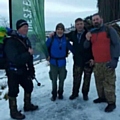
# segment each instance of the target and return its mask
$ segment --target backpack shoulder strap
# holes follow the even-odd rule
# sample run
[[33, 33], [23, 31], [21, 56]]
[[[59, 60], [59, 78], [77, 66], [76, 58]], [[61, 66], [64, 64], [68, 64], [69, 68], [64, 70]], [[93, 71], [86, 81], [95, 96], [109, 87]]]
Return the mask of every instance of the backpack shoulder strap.
[[54, 36], [52, 36], [49, 47], [51, 48], [52, 44], [54, 40]]
[[110, 25], [105, 25], [105, 30], [107, 34], [107, 37], [110, 38]]
[[50, 54], [52, 44], [54, 40], [54, 36], [52, 36], [49, 47], [48, 48], [48, 52], [51, 57], [51, 52]]
[[13, 38], [17, 39], [27, 50], [28, 48], [25, 44], [20, 38], [15, 37]]
[[66, 36], [66, 56], [67, 58], [69, 54], [69, 50], [67, 44], [68, 46], [69, 40]]

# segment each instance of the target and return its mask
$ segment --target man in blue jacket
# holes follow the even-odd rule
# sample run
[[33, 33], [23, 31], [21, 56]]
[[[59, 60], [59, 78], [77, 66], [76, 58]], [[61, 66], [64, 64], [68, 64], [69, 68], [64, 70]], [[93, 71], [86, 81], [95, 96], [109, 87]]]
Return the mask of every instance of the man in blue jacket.
[[52, 81], [52, 96], [51, 100], [54, 101], [56, 100], [57, 94], [57, 78], [59, 78], [59, 86], [58, 93], [59, 97], [57, 98], [62, 99], [63, 99], [64, 80], [65, 80], [67, 74], [66, 65], [66, 61], [67, 49], [72, 51], [73, 52], [71, 44], [67, 41], [65, 36], [64, 33], [65, 29], [63, 24], [62, 23], [58, 23], [60, 24], [57, 24], [56, 29], [56, 33], [52, 38], [48, 38], [48, 41], [47, 39], [46, 44], [48, 49], [50, 60], [49, 58], [50, 64], [50, 70], [49, 74], [50, 78]]

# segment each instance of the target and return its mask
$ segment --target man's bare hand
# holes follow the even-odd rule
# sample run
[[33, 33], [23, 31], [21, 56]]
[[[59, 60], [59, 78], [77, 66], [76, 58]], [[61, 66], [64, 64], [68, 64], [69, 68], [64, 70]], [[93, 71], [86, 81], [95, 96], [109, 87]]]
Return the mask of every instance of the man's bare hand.
[[50, 61], [50, 56], [49, 56], [45, 59], [48, 61]]
[[29, 48], [28, 51], [31, 55], [33, 55], [33, 51], [34, 52], [32, 48]]
[[95, 63], [93, 59], [90, 59], [90, 66], [94, 66]]
[[88, 32], [86, 35], [86, 39], [89, 40], [90, 40], [92, 36], [91, 32]]
[[53, 37], [55, 33], [53, 31], [51, 34], [50, 32], [49, 38], [52, 38]]

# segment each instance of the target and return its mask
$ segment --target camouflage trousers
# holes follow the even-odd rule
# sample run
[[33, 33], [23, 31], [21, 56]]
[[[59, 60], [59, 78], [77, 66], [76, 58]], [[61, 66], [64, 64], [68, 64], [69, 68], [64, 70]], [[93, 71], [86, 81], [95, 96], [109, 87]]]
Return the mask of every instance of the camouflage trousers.
[[84, 73], [83, 81], [82, 90], [83, 95], [88, 95], [89, 90], [90, 86], [91, 75], [92, 73], [93, 68], [91, 67], [80, 67], [76, 65], [74, 65], [73, 68], [73, 93], [74, 95], [78, 95], [80, 86], [81, 85], [81, 81], [83, 73]]
[[66, 79], [67, 73], [66, 66], [61, 67], [55, 66], [50, 64], [50, 67], [49, 76], [52, 82], [52, 95], [56, 97], [57, 95], [57, 79], [59, 79], [59, 83], [58, 94], [61, 95], [63, 94], [64, 84], [64, 80]]
[[111, 104], [116, 102], [115, 89], [115, 84], [116, 78], [115, 71], [114, 69], [110, 69], [106, 67], [106, 63], [97, 63], [95, 64], [94, 73], [96, 86], [98, 95], [99, 98], [103, 98], [103, 99], [105, 98], [107, 100], [108, 104]]

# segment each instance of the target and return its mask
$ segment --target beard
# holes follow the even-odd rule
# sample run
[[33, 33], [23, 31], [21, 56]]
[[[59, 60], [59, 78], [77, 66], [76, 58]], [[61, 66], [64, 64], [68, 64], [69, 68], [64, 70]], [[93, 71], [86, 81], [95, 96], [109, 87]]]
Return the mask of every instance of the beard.
[[96, 28], [98, 28], [102, 25], [99, 23], [95, 23], [94, 26]]

